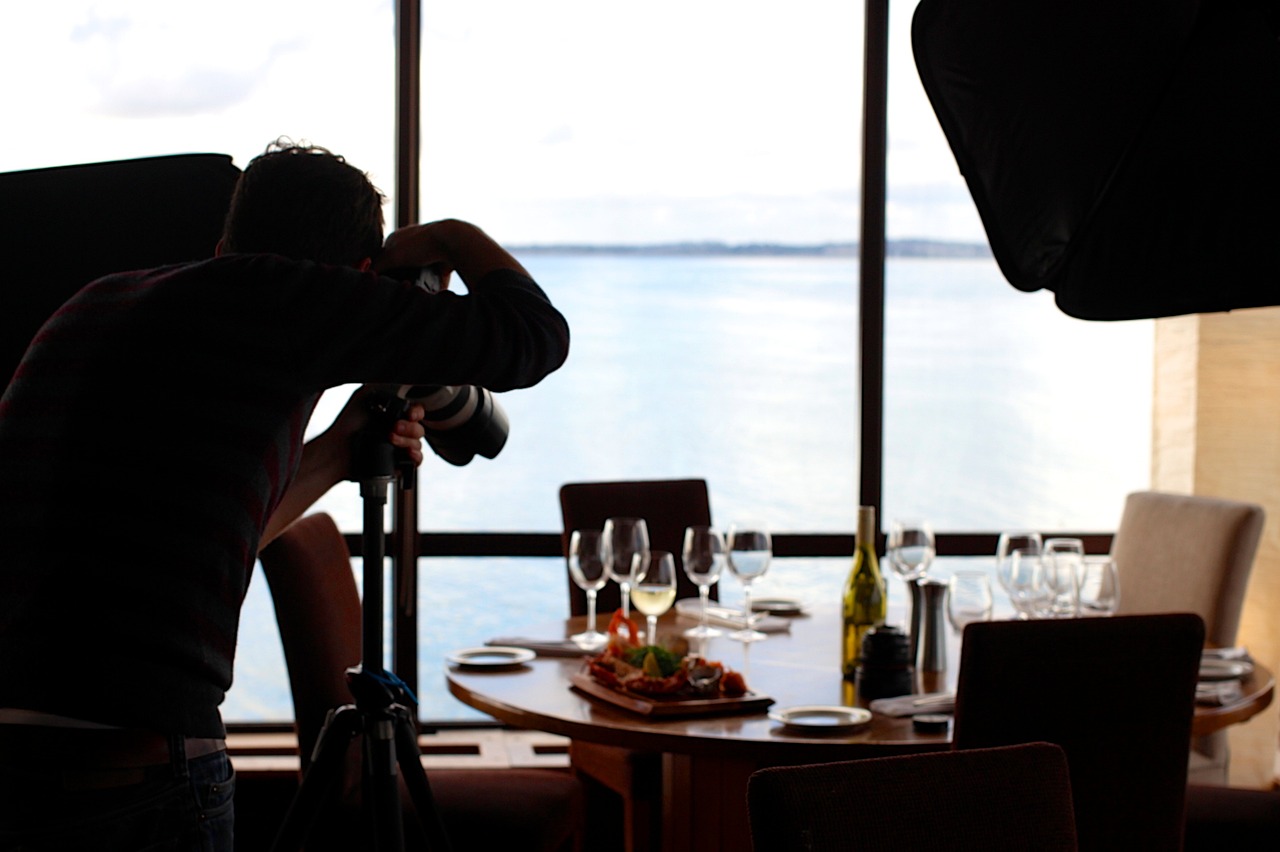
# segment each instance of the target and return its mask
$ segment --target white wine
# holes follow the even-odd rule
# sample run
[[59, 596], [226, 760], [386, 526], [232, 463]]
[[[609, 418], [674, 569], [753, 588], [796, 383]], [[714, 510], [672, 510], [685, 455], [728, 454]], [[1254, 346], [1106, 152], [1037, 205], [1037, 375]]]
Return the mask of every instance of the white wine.
[[676, 591], [674, 587], [666, 585], [636, 585], [631, 590], [631, 600], [637, 610], [646, 615], [658, 616], [666, 613], [675, 601]]
[[871, 629], [884, 623], [887, 610], [887, 590], [885, 581], [880, 571], [875, 550], [875, 507], [859, 506], [858, 520], [852, 569], [845, 584], [843, 599], [842, 669], [844, 678], [850, 680], [855, 678], [864, 635]]

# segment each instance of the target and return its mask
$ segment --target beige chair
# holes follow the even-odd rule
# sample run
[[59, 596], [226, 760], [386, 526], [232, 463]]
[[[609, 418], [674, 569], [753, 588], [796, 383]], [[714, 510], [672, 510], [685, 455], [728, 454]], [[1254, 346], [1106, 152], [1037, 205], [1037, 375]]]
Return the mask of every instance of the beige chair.
[[[1111, 551], [1120, 579], [1120, 614], [1142, 614], [1168, 612], [1195, 612], [1204, 620], [1208, 645], [1227, 647], [1235, 644], [1247, 585], [1264, 522], [1264, 510], [1258, 505], [1219, 498], [1152, 492], [1136, 492], [1128, 495]], [[1226, 731], [1197, 739], [1192, 748], [1190, 779], [1206, 783], [1225, 783], [1228, 758]]]

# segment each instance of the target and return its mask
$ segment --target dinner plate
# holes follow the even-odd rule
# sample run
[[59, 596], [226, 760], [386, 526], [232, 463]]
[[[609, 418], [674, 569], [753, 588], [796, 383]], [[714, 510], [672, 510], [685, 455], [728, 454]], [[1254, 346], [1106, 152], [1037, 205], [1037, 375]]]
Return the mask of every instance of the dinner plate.
[[471, 668], [498, 668], [515, 666], [533, 660], [536, 656], [534, 651], [526, 648], [503, 646], [485, 646], [455, 651], [446, 656], [446, 661], [456, 665]]
[[756, 612], [764, 612], [781, 615], [794, 615], [802, 612], [802, 606], [798, 600], [784, 598], [764, 598], [752, 600], [752, 610]]
[[767, 714], [773, 720], [792, 727], [828, 730], [834, 730], [851, 728], [866, 724], [872, 717], [872, 713], [864, 708], [840, 706], [795, 706], [774, 711]]
[[1225, 660], [1208, 658], [1201, 660], [1199, 671], [1199, 680], [1227, 680], [1239, 678], [1246, 676], [1252, 672], [1253, 666], [1251, 662], [1242, 660]]

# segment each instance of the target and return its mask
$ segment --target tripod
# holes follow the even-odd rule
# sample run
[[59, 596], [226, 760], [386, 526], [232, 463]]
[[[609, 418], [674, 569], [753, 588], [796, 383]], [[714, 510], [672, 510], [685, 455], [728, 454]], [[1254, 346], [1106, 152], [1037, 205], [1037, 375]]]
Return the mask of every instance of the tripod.
[[356, 702], [330, 710], [313, 751], [312, 760], [273, 843], [272, 852], [301, 849], [317, 817], [336, 791], [344, 770], [347, 750], [357, 735], [363, 735], [361, 786], [366, 850], [373, 852], [399, 852], [405, 848], [398, 765], [415, 809], [421, 843], [432, 852], [449, 852], [452, 848], [436, 810], [418, 747], [414, 697], [399, 679], [383, 669], [383, 569], [385, 553], [383, 518], [390, 487], [399, 473], [402, 487], [411, 489], [416, 471], [412, 463], [400, 460], [386, 437], [388, 425], [401, 417], [408, 402], [399, 397], [373, 395], [370, 403], [372, 422], [358, 438], [354, 462], [363, 504], [363, 530], [362, 663], [346, 670], [347, 684]]

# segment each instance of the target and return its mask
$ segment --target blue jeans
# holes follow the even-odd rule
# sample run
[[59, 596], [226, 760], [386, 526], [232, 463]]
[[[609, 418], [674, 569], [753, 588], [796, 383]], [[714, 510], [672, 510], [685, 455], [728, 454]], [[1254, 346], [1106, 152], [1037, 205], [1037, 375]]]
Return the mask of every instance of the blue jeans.
[[235, 774], [224, 751], [187, 760], [178, 746], [169, 764], [126, 770], [76, 768], [69, 772], [63, 767], [32, 764], [0, 765], [0, 849], [4, 852], [202, 852], [233, 852]]

